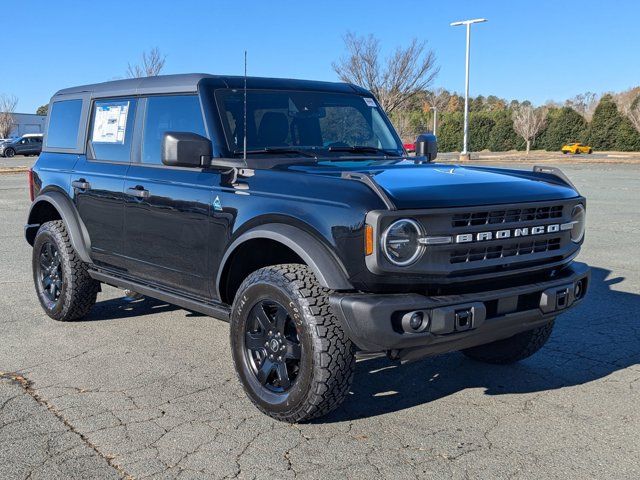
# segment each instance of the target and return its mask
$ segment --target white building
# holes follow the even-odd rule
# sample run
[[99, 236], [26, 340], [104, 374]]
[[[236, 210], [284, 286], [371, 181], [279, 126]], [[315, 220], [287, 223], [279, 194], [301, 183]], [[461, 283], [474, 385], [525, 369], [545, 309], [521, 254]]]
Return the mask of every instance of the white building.
[[34, 114], [18, 113], [12, 113], [14, 127], [9, 137], [18, 137], [30, 133], [44, 133], [46, 116]]

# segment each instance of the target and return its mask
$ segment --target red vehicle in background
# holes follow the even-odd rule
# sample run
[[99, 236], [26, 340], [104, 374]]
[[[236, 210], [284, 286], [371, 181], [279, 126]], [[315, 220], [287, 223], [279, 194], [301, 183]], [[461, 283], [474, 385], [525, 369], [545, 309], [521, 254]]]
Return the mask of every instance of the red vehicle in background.
[[415, 143], [404, 143], [403, 146], [408, 153], [414, 153], [415, 151]]

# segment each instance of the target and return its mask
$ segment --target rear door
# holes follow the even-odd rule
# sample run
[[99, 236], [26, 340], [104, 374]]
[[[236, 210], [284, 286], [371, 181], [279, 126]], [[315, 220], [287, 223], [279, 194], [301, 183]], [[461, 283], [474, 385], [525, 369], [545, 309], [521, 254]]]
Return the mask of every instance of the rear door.
[[147, 282], [182, 291], [202, 297], [209, 297], [211, 284], [209, 263], [210, 221], [213, 188], [220, 183], [220, 173], [212, 170], [200, 168], [168, 167], [161, 163], [161, 144], [164, 132], [191, 132], [206, 136], [206, 131], [199, 99], [196, 95], [172, 95], [168, 96], [153, 96], [141, 101], [142, 127], [142, 137], [139, 161], [131, 164], [125, 183], [125, 253], [129, 260], [128, 267], [130, 273]]
[[97, 99], [92, 106], [86, 156], [81, 156], [76, 164], [71, 180], [76, 205], [89, 234], [92, 258], [96, 264], [109, 267], [126, 268], [124, 256], [124, 186], [125, 176], [130, 164], [132, 147], [134, 140], [134, 128], [137, 103], [136, 98], [115, 98], [113, 99]]

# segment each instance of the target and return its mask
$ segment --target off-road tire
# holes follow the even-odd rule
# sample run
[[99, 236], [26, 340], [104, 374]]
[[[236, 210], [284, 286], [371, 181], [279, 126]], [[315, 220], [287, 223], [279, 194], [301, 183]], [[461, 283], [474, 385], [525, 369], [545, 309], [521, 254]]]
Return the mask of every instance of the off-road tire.
[[[87, 266], [79, 257], [72, 245], [70, 238], [63, 221], [58, 220], [44, 223], [39, 229], [34, 240], [32, 260], [32, 265], [35, 288], [40, 302], [47, 315], [56, 321], [71, 321], [80, 319], [87, 315], [95, 303], [97, 295], [100, 289], [100, 283], [90, 277], [87, 270]], [[43, 247], [47, 242], [51, 242], [57, 249], [60, 260], [62, 284], [58, 300], [54, 303], [46, 297], [42, 283], [39, 277], [39, 271], [40, 254]]]
[[[292, 423], [308, 421], [327, 414], [340, 405], [348, 394], [355, 372], [355, 348], [331, 310], [328, 297], [330, 291], [319, 284], [314, 274], [307, 266], [298, 264], [284, 264], [259, 269], [246, 278], [237, 292], [232, 307], [230, 332], [232, 353], [236, 371], [246, 393], [259, 410], [275, 419]], [[245, 342], [249, 312], [262, 301], [274, 301], [284, 305], [290, 320], [294, 322], [302, 353], [297, 377], [288, 391], [281, 393], [271, 392], [261, 384], [248, 363]]]
[[552, 332], [554, 324], [554, 320], [550, 320], [546, 325], [517, 334], [512, 337], [487, 344], [478, 346], [463, 350], [462, 353], [475, 360], [487, 363], [496, 364], [509, 364], [517, 362], [531, 356], [543, 347], [549, 338]]

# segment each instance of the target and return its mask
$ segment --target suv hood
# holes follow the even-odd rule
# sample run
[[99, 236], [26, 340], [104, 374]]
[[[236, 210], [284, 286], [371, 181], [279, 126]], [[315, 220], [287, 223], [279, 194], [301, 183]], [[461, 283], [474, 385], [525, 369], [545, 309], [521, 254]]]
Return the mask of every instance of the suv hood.
[[[346, 171], [367, 174], [381, 187], [398, 209], [451, 207], [518, 203], [575, 198], [579, 193], [559, 178], [552, 175], [530, 171], [484, 167], [464, 167], [446, 164], [409, 164], [404, 162], [397, 165], [360, 168], [351, 168], [330, 172], [323, 169], [324, 173], [341, 174]], [[313, 167], [314, 173], [320, 173], [321, 169]]]

